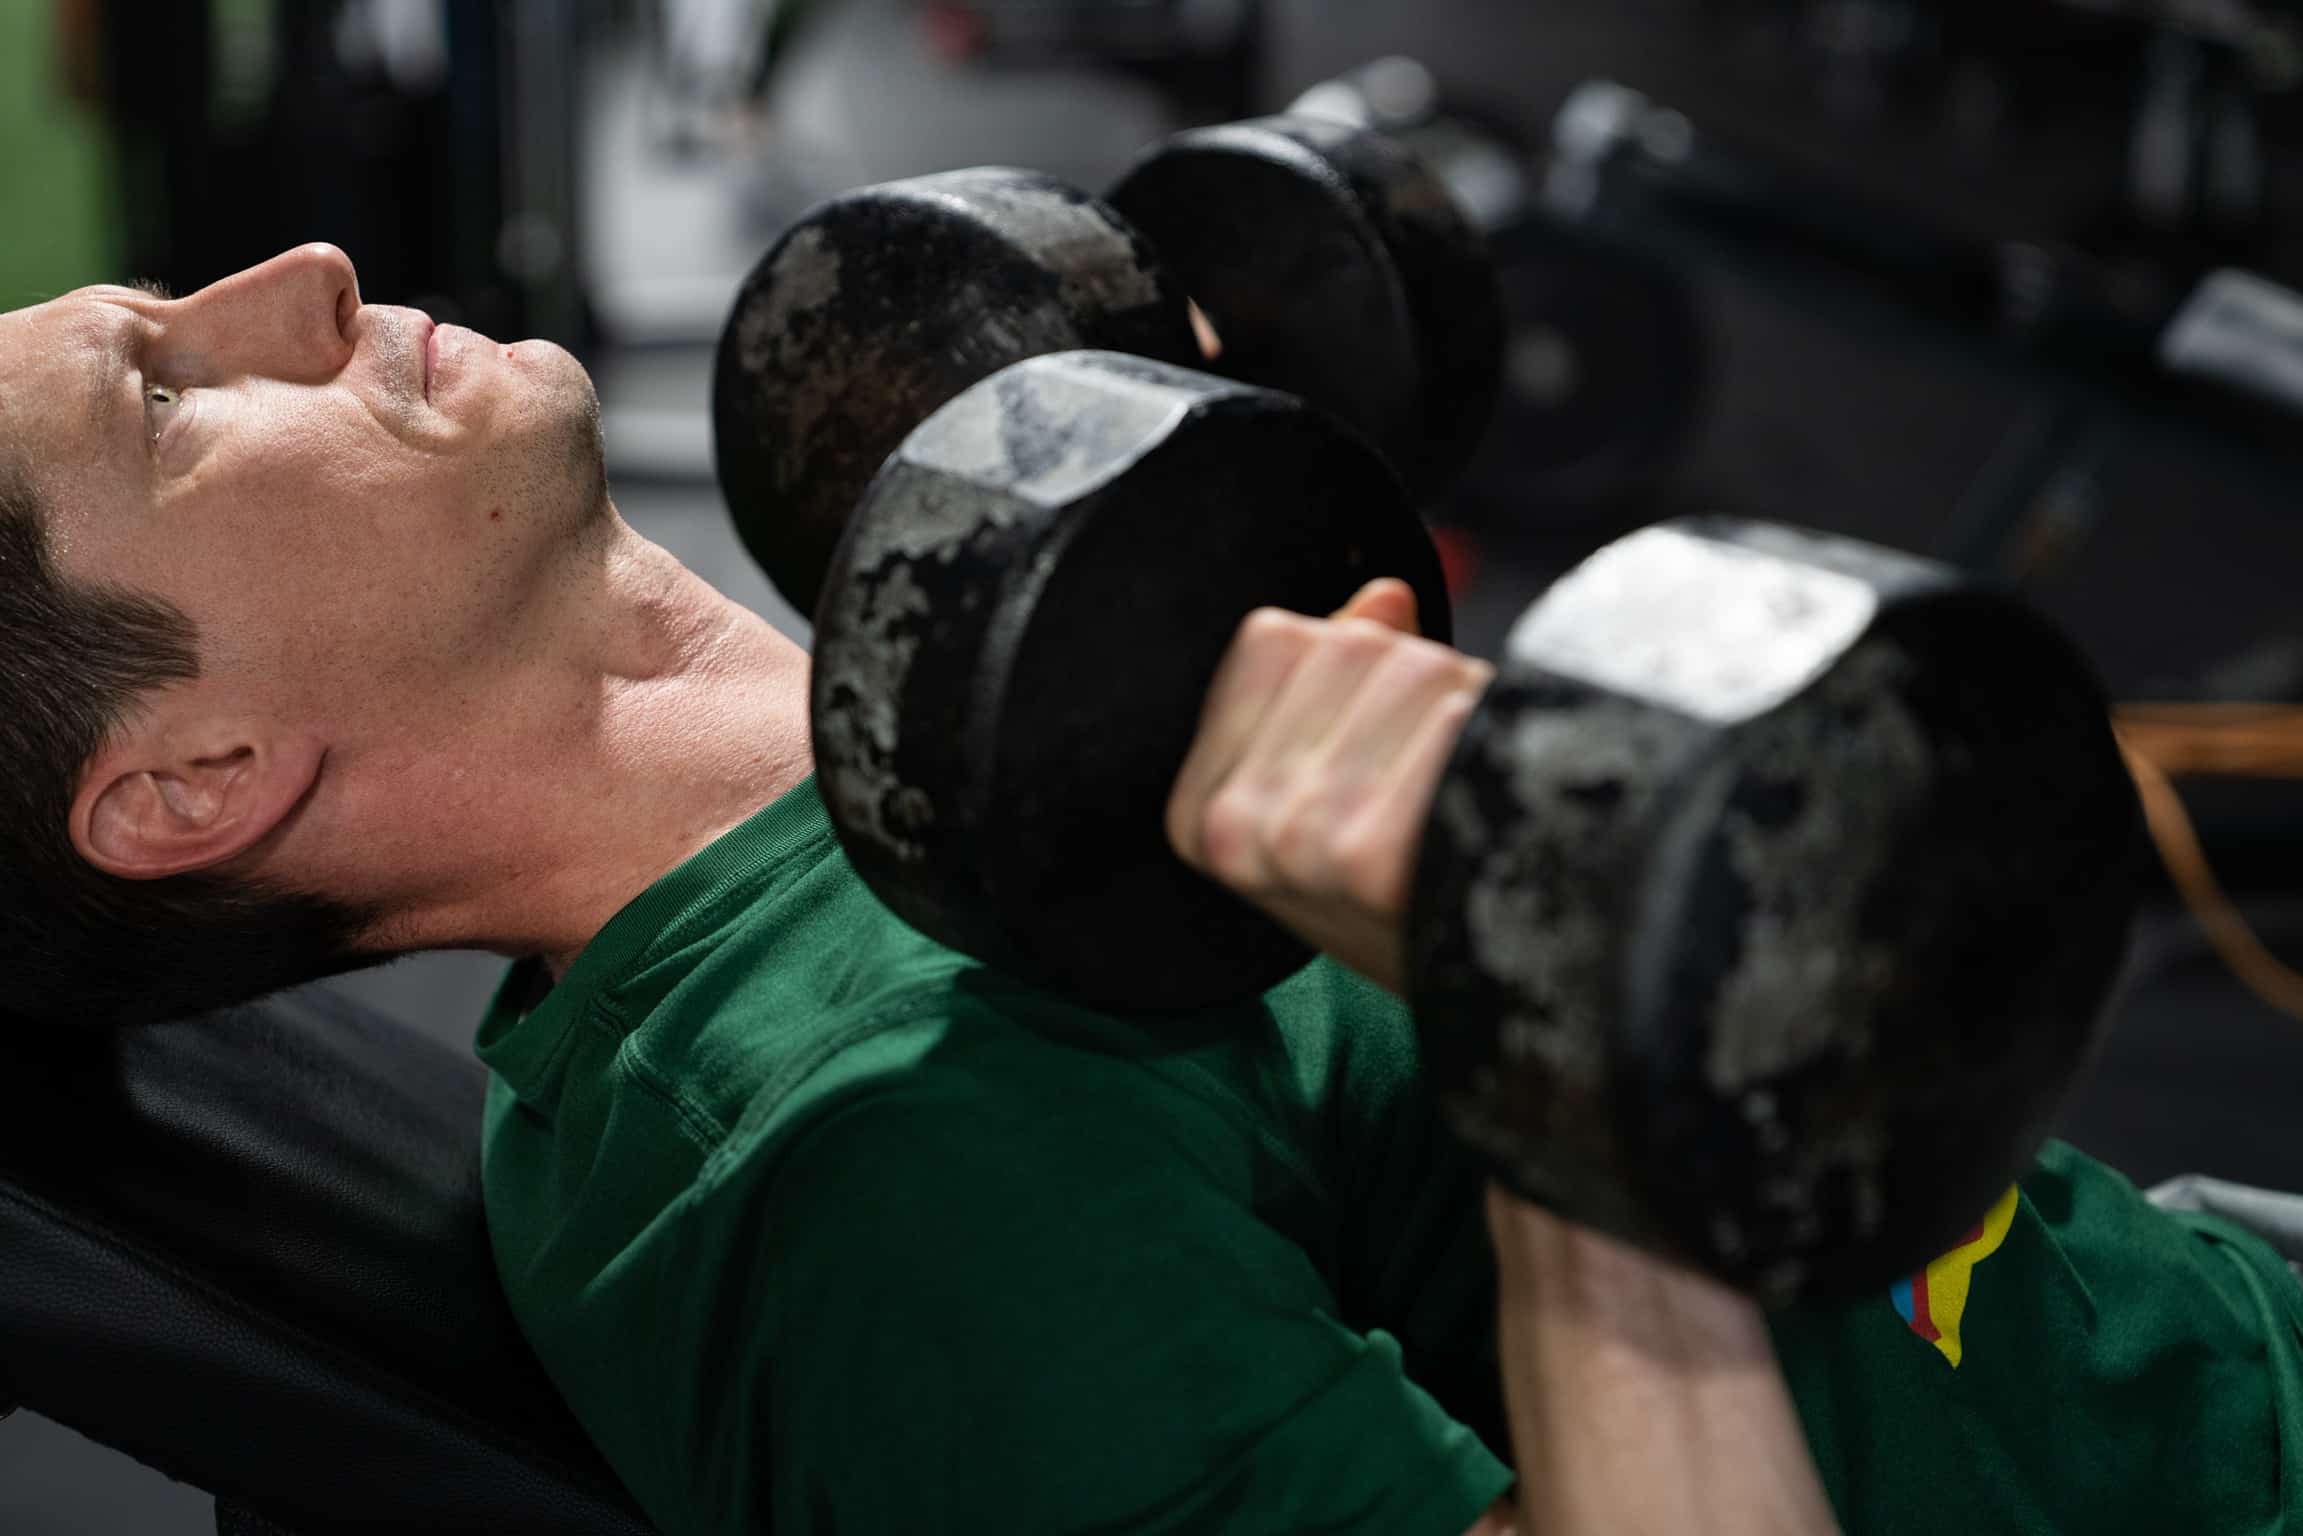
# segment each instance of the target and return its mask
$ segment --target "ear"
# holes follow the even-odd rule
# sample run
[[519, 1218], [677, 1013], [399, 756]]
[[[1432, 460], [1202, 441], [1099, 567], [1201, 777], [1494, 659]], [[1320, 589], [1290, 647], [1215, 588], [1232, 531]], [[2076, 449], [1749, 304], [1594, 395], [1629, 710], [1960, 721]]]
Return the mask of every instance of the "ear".
[[260, 844], [284, 823], [316, 783], [325, 752], [318, 740], [249, 722], [206, 721], [187, 728], [138, 733], [106, 748], [89, 765], [72, 809], [71, 831], [78, 853], [97, 869], [123, 879], [150, 880], [222, 866]]

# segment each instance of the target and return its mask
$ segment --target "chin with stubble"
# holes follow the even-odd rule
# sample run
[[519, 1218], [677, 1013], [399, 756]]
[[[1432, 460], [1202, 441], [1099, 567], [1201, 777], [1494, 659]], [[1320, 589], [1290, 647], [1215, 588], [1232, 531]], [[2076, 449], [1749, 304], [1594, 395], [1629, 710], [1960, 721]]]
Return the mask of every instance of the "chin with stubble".
[[587, 528], [607, 521], [612, 512], [606, 476], [601, 406], [595, 391], [587, 390], [579, 409], [573, 411], [567, 429], [566, 464], [578, 492], [579, 517]]

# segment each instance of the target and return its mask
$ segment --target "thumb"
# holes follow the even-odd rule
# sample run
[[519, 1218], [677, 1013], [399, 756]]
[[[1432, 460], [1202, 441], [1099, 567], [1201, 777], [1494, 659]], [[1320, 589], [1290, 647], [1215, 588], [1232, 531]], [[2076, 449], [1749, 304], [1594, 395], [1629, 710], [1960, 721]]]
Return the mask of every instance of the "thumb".
[[1331, 615], [1332, 619], [1368, 619], [1405, 634], [1420, 634], [1418, 603], [1413, 589], [1404, 581], [1394, 577], [1383, 577], [1367, 583], [1343, 607]]

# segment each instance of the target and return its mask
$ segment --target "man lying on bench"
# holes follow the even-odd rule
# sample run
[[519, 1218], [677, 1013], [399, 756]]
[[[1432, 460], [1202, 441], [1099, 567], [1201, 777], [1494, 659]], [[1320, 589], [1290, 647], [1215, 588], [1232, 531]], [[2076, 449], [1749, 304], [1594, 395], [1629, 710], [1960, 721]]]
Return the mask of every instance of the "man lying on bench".
[[[1402, 1004], [1329, 960], [1271, 992], [1265, 1033], [1190, 1052], [1010, 983], [912, 935], [866, 893], [834, 842], [810, 778], [805, 655], [626, 527], [606, 494], [591, 383], [556, 346], [500, 343], [361, 299], [345, 255], [315, 244], [180, 299], [100, 287], [0, 317], [0, 943], [6, 1029], [157, 1022], [424, 948], [489, 948], [517, 961], [477, 1040], [491, 1069], [485, 1184], [500, 1277], [526, 1337], [606, 1458], [666, 1532], [869, 1530], [1722, 1530], [2257, 1531], [2303, 1511], [2303, 1294], [2271, 1250], [2210, 1214], [2165, 1215], [2108, 1170], [2052, 1145], [1970, 1240], [1890, 1296], [1780, 1315], [1495, 1193], [1433, 1114]], [[1467, 680], [1361, 716], [1373, 742], [1401, 741], [1469, 684]], [[1402, 631], [1379, 648], [1440, 677], [1450, 663]]]

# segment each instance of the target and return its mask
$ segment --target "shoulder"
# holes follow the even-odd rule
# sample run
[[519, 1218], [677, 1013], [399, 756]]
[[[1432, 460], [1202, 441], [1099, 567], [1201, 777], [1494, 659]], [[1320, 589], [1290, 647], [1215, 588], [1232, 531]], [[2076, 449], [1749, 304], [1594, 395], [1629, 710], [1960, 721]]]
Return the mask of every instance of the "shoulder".
[[1837, 1307], [1802, 1309], [1774, 1317], [1775, 1340], [1818, 1459], [1850, 1529], [1891, 1525], [1920, 1509], [1937, 1525], [2014, 1526], [2008, 1511], [2029, 1510], [2030, 1528], [2083, 1531], [2269, 1528], [2279, 1483], [2276, 1467], [2303, 1428], [2303, 1399], [2280, 1384], [2300, 1379], [2290, 1303], [2273, 1302], [2193, 1226], [2159, 1209], [2115, 1171], [2060, 1143], [2050, 1143], [1964, 1241], [1879, 1294]]

